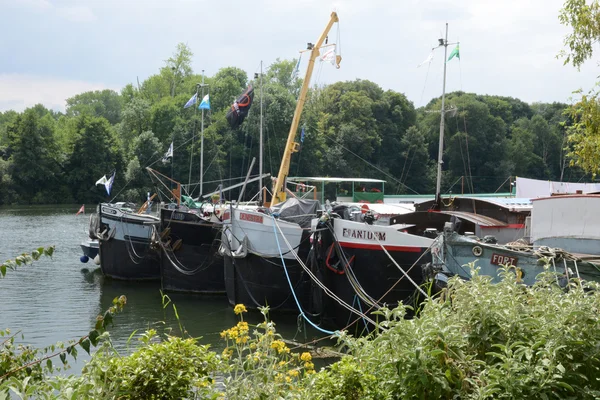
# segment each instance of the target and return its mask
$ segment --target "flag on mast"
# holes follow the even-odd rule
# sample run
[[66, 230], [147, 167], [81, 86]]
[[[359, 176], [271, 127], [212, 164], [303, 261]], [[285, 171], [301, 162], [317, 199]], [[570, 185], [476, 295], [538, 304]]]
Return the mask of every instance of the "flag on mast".
[[197, 93], [195, 93], [188, 101], [184, 106], [184, 109], [190, 107], [196, 103], [197, 95]]
[[207, 94], [207, 95], [203, 97], [202, 101], [201, 101], [199, 106], [198, 109], [210, 109], [210, 103], [209, 94]]
[[75, 214], [78, 215], [81, 213], [85, 214], [85, 207], [86, 206], [82, 205], [79, 210], [79, 211]]
[[168, 162], [168, 158], [171, 157], [172, 159], [173, 155], [173, 142], [172, 142], [169, 147], [169, 148], [165, 154], [162, 159], [163, 164], [164, 163]]
[[110, 195], [111, 189], [114, 182], [116, 171], [114, 171], [112, 175], [104, 184], [108, 195]]
[[99, 179], [95, 184], [96, 185], [102, 184], [102, 185], [106, 183], [107, 181], [106, 175], [105, 175]]
[[452, 51], [447, 61], [449, 61], [453, 58], [455, 57], [459, 59], [460, 61], [460, 57], [459, 44], [457, 44], [455, 48]]
[[294, 81], [298, 78], [299, 69], [301, 61], [302, 53], [300, 53], [300, 55], [296, 64], [292, 72], [291, 76], [291, 80]]
[[432, 62], [434, 54], [433, 49], [431, 52], [425, 60], [416, 67], [418, 68], [426, 64], [430, 64]]

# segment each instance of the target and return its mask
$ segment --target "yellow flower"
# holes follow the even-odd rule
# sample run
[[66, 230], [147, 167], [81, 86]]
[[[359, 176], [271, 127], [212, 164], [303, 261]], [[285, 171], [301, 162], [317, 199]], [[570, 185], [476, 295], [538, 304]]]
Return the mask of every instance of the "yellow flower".
[[288, 375], [290, 375], [292, 377], [297, 377], [299, 375], [299, 371], [295, 369], [288, 371]]
[[281, 361], [277, 364], [281, 367], [283, 366], [286, 365], [286, 361]]
[[287, 383], [290, 383], [291, 382], [291, 378], [287, 376], [286, 375], [285, 379]]
[[311, 362], [305, 362], [304, 366], [307, 370], [311, 370], [314, 369], [314, 364]]
[[308, 362], [312, 360], [312, 357], [310, 353], [308, 352], [303, 352], [300, 357], [301, 360], [305, 362]]
[[229, 331], [225, 330], [220, 333], [221, 338], [225, 338], [227, 336], [228, 332]]
[[315, 371], [313, 370], [307, 370], [306, 369], [305, 374], [309, 375], [310, 374], [315, 374]]
[[234, 308], [234, 312], [237, 316], [238, 315], [244, 312], [247, 312], [245, 305], [241, 304], [237, 304]]
[[284, 342], [280, 340], [276, 340], [271, 343], [271, 348], [275, 349], [278, 353], [289, 353], [290, 351], [290, 349], [286, 346]]

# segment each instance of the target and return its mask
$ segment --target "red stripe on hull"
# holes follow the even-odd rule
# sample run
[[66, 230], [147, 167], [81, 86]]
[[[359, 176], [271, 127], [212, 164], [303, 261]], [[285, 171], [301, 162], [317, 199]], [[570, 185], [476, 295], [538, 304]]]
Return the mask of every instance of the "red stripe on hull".
[[[378, 250], [382, 250], [381, 246], [378, 244], [354, 243], [355, 242], [344, 242], [340, 241], [339, 244], [343, 247], [350, 248], [363, 249]], [[422, 247], [404, 246], [400, 246], [384, 245], [385, 249], [389, 251], [396, 251], [403, 252], [418, 253], [423, 251]]]

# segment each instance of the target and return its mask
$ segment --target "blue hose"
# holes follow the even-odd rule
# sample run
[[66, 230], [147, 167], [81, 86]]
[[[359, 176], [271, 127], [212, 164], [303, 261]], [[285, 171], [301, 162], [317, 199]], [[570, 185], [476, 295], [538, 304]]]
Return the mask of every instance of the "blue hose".
[[326, 334], [331, 335], [335, 335], [337, 331], [336, 332], [332, 331], [326, 330], [318, 326], [309, 319], [305, 314], [296, 295], [288, 273], [287, 269], [283, 255], [278, 238], [278, 236], [275, 224], [276, 224], [275, 218], [272, 215], [273, 223], [273, 228], [275, 236], [276, 241], [280, 255], [287, 280], [294, 299], [300, 312], [300, 315], [312, 326], [319, 331]]

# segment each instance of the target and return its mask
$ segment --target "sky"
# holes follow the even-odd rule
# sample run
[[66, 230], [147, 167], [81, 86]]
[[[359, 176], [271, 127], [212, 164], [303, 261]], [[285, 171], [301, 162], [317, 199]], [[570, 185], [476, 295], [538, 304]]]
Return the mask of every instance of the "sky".
[[574, 90], [592, 88], [600, 71], [596, 61], [589, 61], [579, 71], [556, 57], [569, 30], [557, 21], [563, 0], [227, 0], [0, 0], [0, 111], [11, 109], [19, 111], [38, 103], [59, 111], [64, 110], [66, 99], [83, 91], [121, 88], [158, 72], [180, 41], [186, 43], [194, 53], [192, 65], [195, 72], [213, 75], [222, 67], [235, 66], [242, 68], [251, 76], [259, 71], [261, 59], [266, 66], [277, 60], [296, 58], [308, 41], [314, 43], [325, 27], [333, 10], [339, 14], [340, 23], [330, 31], [330, 42], [337, 42], [342, 61], [340, 70], [324, 62], [316, 68], [312, 84], [325, 84], [343, 80], [365, 79], [375, 82], [383, 88], [404, 93], [418, 108], [442, 93], [443, 48], [436, 50], [431, 64], [417, 68], [435, 46], [449, 23], [449, 42], [460, 42], [461, 59], [449, 61], [446, 92], [461, 90], [475, 93], [516, 97], [528, 102], [569, 102]]

